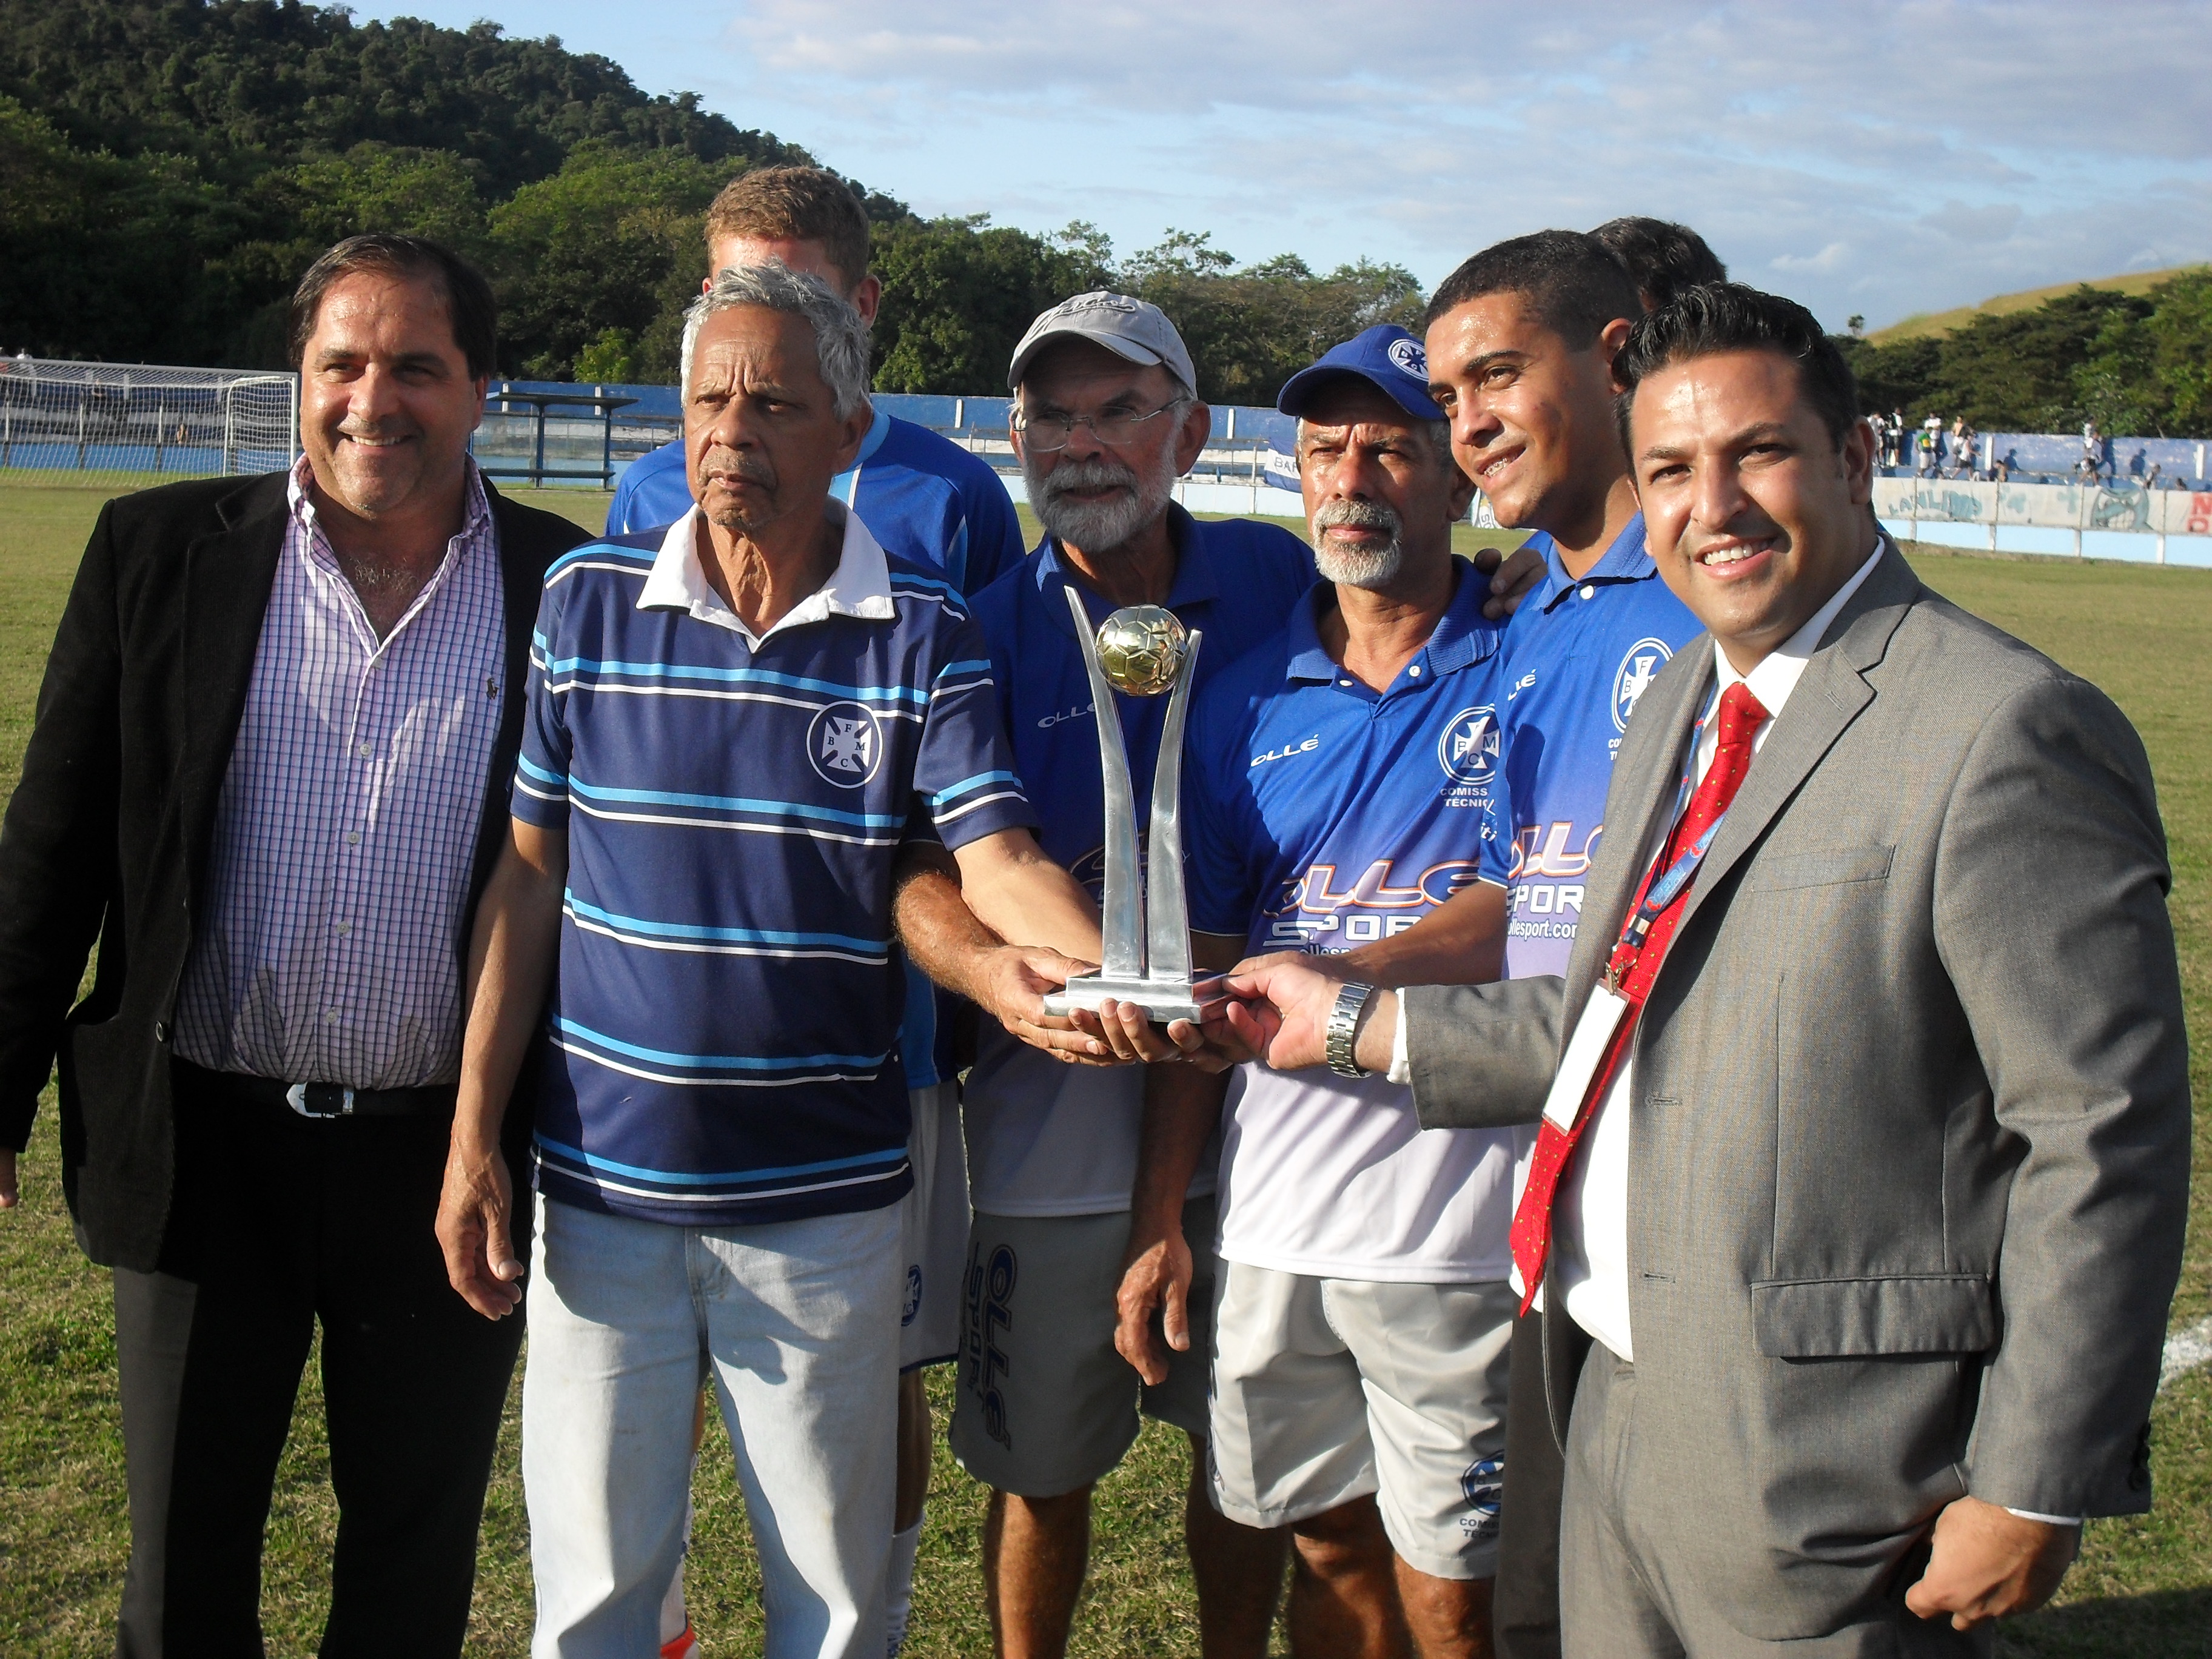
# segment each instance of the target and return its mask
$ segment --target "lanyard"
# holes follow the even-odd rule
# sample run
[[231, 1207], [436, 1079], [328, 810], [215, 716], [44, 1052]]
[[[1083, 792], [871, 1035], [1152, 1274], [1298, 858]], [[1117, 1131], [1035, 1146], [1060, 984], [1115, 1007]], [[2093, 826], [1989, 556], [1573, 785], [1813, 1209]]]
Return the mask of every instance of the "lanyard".
[[1720, 692], [1717, 685], [1693, 730], [1689, 756], [1678, 787], [1676, 808], [1645, 884], [1626, 921], [1608, 963], [1605, 978], [1606, 988], [1617, 993], [1640, 955], [1653, 923], [1689, 888], [1727, 817], [1724, 811], [1661, 872], [1656, 866], [1694, 796], [1697, 761], [1706, 726], [1717, 712]]

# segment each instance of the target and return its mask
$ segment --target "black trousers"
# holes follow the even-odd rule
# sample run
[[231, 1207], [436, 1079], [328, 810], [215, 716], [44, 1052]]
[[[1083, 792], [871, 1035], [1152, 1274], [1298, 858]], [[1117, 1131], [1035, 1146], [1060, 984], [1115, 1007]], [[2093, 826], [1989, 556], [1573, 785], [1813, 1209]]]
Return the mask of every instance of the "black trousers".
[[[158, 1279], [178, 1291], [167, 1304], [188, 1310], [174, 1378], [138, 1378], [137, 1434], [126, 1420], [126, 1457], [166, 1514], [132, 1516], [142, 1636], [157, 1628], [162, 1659], [260, 1659], [260, 1560], [275, 1474], [318, 1322], [331, 1480], [339, 1509], [329, 1616], [319, 1652], [327, 1657], [459, 1655], [466, 1627], [483, 1496], [523, 1322], [483, 1319], [449, 1287], [433, 1227], [450, 1126], [445, 1115], [319, 1121], [243, 1099], [216, 1074], [178, 1066], [178, 1198]], [[138, 1559], [141, 1531], [159, 1534], [159, 1556], [149, 1576]], [[119, 1332], [127, 1401], [132, 1394], [131, 1333]], [[161, 1459], [167, 1428], [167, 1482], [143, 1466]], [[132, 1651], [131, 1609], [126, 1605], [122, 1648]]]
[[[1561, 1650], [1559, 1599], [1559, 1546], [1565, 1461], [1548, 1419], [1543, 1372], [1542, 1315], [1533, 1310], [1516, 1319], [1510, 1351], [1505, 1462], [1498, 1571], [1493, 1594], [1493, 1635], [1498, 1659], [1559, 1659]], [[1589, 1338], [1573, 1330], [1573, 1358], [1577, 1372], [1589, 1345]]]

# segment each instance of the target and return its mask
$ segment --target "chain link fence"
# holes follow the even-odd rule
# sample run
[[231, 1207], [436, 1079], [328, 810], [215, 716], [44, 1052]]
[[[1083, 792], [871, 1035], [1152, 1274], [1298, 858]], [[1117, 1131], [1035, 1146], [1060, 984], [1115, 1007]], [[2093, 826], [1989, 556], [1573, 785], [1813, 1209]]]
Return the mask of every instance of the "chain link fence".
[[0, 359], [0, 471], [14, 480], [114, 489], [191, 477], [264, 472], [285, 469], [296, 455], [299, 386], [295, 374], [234, 370], [88, 363], [19, 356]]

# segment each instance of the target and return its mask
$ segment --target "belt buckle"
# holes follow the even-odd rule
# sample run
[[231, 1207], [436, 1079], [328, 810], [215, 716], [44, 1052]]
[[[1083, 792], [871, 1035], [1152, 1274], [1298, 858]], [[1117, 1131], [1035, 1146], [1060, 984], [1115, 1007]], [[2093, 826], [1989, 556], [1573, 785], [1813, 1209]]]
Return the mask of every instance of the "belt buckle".
[[[354, 1114], [356, 1091], [349, 1086], [295, 1083], [288, 1088], [285, 1097], [288, 1104], [300, 1115], [313, 1119], [323, 1119]], [[324, 1109], [316, 1103], [319, 1094], [324, 1100], [333, 1100], [332, 1108]]]

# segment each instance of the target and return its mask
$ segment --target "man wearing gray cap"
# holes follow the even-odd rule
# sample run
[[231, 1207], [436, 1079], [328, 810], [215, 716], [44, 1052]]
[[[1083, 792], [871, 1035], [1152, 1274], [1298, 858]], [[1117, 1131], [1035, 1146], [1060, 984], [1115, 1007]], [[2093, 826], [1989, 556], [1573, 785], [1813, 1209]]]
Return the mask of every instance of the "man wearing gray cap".
[[[1085, 1568], [1091, 1487], [1121, 1461], [1146, 1413], [1187, 1431], [1194, 1476], [1186, 1514], [1203, 1635], [1210, 1649], [1232, 1628], [1255, 1577], [1279, 1561], [1273, 1541], [1217, 1515], [1205, 1488], [1216, 1157], [1202, 1155], [1185, 1194], [1182, 1229], [1193, 1261], [1190, 1347], [1170, 1357], [1160, 1383], [1146, 1386], [1115, 1351], [1116, 1297], [1127, 1246], [1144, 1079], [1137, 1070], [1072, 1067], [997, 1030], [984, 1034], [963, 1102], [974, 1206], [951, 1448], [966, 1469], [994, 1489], [985, 1540], [986, 1593], [998, 1652], [1012, 1656], [1062, 1653]], [[1065, 592], [1076, 592], [1094, 626], [1127, 605], [1162, 605], [1204, 636], [1194, 689], [1277, 632], [1317, 574], [1307, 546], [1281, 525], [1248, 520], [1200, 521], [1171, 501], [1174, 481], [1195, 462], [1212, 429], [1188, 349], [1170, 319], [1149, 302], [1103, 290], [1073, 297], [1038, 317], [1013, 354], [1012, 436], [1045, 538], [1024, 562], [970, 602], [991, 654], [994, 684], [1047, 853], [1097, 891], [1103, 867], [1103, 787], [1092, 697]], [[902, 937], [915, 961], [942, 984], [963, 988], [975, 953], [994, 945], [942, 873], [909, 874], [896, 908]], [[1167, 699], [1119, 699], [1117, 711], [1145, 823]]]

